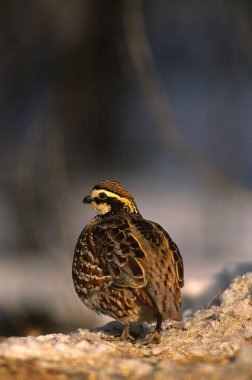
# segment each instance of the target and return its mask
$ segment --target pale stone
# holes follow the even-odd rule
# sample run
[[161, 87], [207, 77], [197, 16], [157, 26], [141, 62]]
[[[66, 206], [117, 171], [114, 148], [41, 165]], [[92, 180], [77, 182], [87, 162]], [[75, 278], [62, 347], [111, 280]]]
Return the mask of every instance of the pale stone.
[[[222, 293], [220, 306], [213, 306], [205, 310], [200, 310], [185, 320], [184, 325], [179, 328], [169, 328], [169, 323], [163, 325], [168, 327], [162, 333], [162, 342], [158, 345], [144, 346], [140, 347], [137, 343], [124, 342], [108, 340], [108, 335], [119, 333], [122, 328], [118, 322], [112, 322], [103, 327], [92, 331], [80, 329], [76, 332], [69, 334], [52, 334], [43, 336], [3, 339], [0, 344], [0, 380], [44, 379], [91, 379], [143, 379], [150, 378], [155, 380], [199, 378], [210, 379], [239, 379], [243, 380], [252, 378], [252, 272], [244, 276], [236, 278], [229, 288]], [[140, 339], [154, 327], [149, 328], [145, 326], [133, 326], [133, 330], [139, 334]]]

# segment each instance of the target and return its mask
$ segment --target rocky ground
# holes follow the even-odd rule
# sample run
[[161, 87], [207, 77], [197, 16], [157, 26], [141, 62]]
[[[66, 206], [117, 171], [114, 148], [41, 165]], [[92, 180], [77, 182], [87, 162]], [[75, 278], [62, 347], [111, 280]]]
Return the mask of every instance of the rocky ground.
[[[252, 379], [252, 272], [241, 277], [237, 277], [227, 290], [221, 295], [219, 307], [215, 305], [203, 310], [198, 311], [185, 320], [183, 328], [171, 328], [167, 325], [163, 332], [162, 341], [159, 345], [140, 346], [138, 342], [134, 343], [109, 340], [111, 335], [119, 333], [120, 327], [118, 323], [114, 322], [92, 332], [88, 330], [79, 330], [68, 335], [56, 334], [35, 337], [11, 338], [1, 338], [0, 347], [0, 380], [27, 379], [55, 380], [74, 379], [144, 379], [149, 378], [157, 380], [172, 379]], [[148, 331], [148, 326], [136, 326], [133, 332], [138, 333], [141, 340]]]

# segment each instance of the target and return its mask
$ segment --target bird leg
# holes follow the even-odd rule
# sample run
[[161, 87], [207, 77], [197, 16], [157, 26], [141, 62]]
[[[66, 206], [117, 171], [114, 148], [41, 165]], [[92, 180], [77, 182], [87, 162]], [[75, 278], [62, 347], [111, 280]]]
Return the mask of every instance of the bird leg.
[[139, 346], [142, 346], [152, 344], [159, 344], [161, 340], [161, 333], [162, 327], [161, 329], [162, 322], [162, 318], [161, 314], [158, 313], [157, 317], [156, 326], [154, 332], [150, 334], [148, 338], [143, 341], [139, 343]]

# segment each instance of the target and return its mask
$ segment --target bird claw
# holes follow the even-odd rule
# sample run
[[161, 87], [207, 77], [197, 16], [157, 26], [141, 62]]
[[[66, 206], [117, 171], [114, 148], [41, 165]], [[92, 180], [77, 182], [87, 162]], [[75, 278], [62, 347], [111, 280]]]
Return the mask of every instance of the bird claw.
[[156, 330], [151, 334], [150, 334], [148, 338], [141, 342], [139, 342], [138, 346], [140, 347], [149, 345], [154, 344], [159, 344], [161, 341], [161, 332]]
[[135, 338], [130, 334], [129, 329], [129, 325], [126, 325], [120, 337], [117, 338], [121, 341], [125, 341], [124, 342], [129, 340], [130, 341], [135, 341]]
[[123, 342], [128, 341], [134, 342], [136, 339], [130, 334], [129, 329], [129, 325], [126, 325], [123, 330], [121, 335], [119, 336], [115, 336], [106, 338], [106, 340], [115, 341], [119, 341]]

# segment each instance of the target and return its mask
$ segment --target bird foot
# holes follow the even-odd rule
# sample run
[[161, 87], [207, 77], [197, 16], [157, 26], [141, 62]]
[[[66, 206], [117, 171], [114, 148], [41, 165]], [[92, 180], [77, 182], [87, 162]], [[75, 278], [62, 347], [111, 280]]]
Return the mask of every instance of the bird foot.
[[121, 341], [123, 342], [128, 341], [132, 341], [132, 342], [136, 340], [130, 333], [129, 330], [129, 325], [126, 325], [123, 330], [121, 335], [119, 336], [107, 337], [106, 340], [113, 341]]
[[129, 325], [126, 325], [120, 337], [119, 338], [118, 336], [119, 340], [124, 341], [130, 340], [131, 341], [135, 341], [135, 338], [130, 334], [129, 329]]
[[157, 330], [156, 330], [151, 334], [150, 334], [148, 338], [138, 344], [139, 347], [145, 346], [153, 344], [159, 344], [161, 341], [161, 332]]

